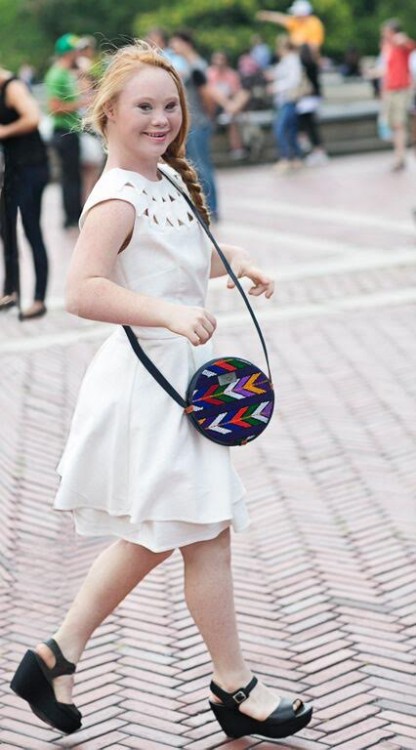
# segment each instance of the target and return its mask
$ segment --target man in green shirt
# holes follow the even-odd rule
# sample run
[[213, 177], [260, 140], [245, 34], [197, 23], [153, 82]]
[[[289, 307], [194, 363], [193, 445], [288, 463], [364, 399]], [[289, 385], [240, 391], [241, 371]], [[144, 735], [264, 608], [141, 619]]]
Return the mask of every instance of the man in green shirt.
[[82, 207], [81, 198], [82, 193], [81, 178], [79, 126], [80, 122], [79, 110], [82, 106], [82, 101], [79, 93], [77, 77], [75, 70], [76, 59], [79, 53], [78, 48], [79, 38], [72, 34], [66, 34], [58, 38], [55, 44], [56, 61], [48, 71], [44, 80], [48, 101], [48, 109], [53, 121], [53, 145], [57, 152], [60, 164], [60, 176], [65, 217], [64, 226], [67, 228], [77, 226]]

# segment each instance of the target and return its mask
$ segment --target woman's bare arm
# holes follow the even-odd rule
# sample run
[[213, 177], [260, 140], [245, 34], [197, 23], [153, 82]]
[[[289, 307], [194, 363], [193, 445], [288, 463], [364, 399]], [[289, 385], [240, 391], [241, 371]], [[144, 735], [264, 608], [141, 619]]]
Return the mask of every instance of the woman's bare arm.
[[214, 316], [206, 309], [168, 301], [132, 291], [121, 286], [113, 280], [117, 256], [127, 246], [133, 231], [136, 211], [130, 203], [119, 200], [110, 200], [99, 204], [90, 210], [75, 247], [67, 281], [66, 310], [83, 318], [118, 324], [128, 324], [134, 326], [164, 327], [177, 334], [187, 337], [194, 346], [206, 343], [215, 330], [216, 322]]
[[38, 127], [40, 120], [40, 111], [36, 100], [23, 83], [17, 79], [9, 83], [6, 92], [6, 106], [13, 108], [19, 113], [19, 118], [14, 122], [0, 126], [0, 138], [3, 139], [26, 134], [33, 131]]
[[[256, 296], [264, 294], [266, 298], [270, 298], [274, 292], [274, 282], [267, 273], [264, 272], [255, 265], [247, 252], [239, 247], [226, 244], [221, 244], [221, 249], [231, 266], [237, 278], [248, 278], [253, 282], [253, 286], [249, 290], [249, 294]], [[222, 261], [215, 248], [212, 253], [210, 278], [216, 278], [227, 274]], [[232, 288], [235, 286], [230, 277], [227, 282], [227, 287]]]
[[134, 227], [135, 211], [130, 203], [120, 200], [110, 200], [99, 204], [90, 210], [74, 250], [67, 281], [66, 304], [67, 311], [79, 317], [106, 322], [150, 326], [166, 326], [169, 304], [161, 300], [137, 293], [122, 287], [113, 280], [115, 266], [118, 254], [128, 242]]

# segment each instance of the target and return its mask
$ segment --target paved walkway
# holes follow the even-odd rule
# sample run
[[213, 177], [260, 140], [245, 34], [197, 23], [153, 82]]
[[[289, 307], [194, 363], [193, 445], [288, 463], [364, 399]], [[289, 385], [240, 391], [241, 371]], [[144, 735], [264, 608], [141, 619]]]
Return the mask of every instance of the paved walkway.
[[[252, 737], [228, 742], [206, 708], [210, 666], [205, 649], [182, 600], [182, 566], [178, 554], [150, 576], [96, 632], [80, 665], [75, 696], [85, 715], [84, 729], [65, 739], [39, 722], [8, 689], [8, 681], [25, 648], [53, 632], [103, 542], [74, 538], [70, 519], [49, 510], [57, 483], [55, 472], [83, 372], [109, 327], [67, 317], [62, 306], [64, 279], [74, 239], [59, 231], [59, 197], [55, 185], [48, 188], [45, 217], [52, 270], [48, 316], [36, 322], [18, 324], [14, 310], [2, 315], [0, 325], [2, 442], [0, 455], [1, 509], [0, 546], [3, 580], [0, 591], [1, 662], [0, 667], [0, 744], [3, 750], [45, 750], [49, 748], [147, 750], [226, 748], [230, 750], [328, 750], [413, 750], [416, 746], [416, 627], [415, 394], [416, 228], [410, 211], [415, 203], [416, 166], [412, 162], [403, 174], [389, 174], [389, 153], [335, 159], [327, 167], [278, 178], [270, 166], [231, 170], [219, 174], [223, 219], [216, 232], [223, 239], [245, 244], [277, 276], [279, 291], [273, 303], [257, 305], [269, 345], [277, 385], [278, 413], [264, 437], [233, 454], [249, 491], [252, 525], [249, 532], [234, 538], [234, 562], [238, 613], [245, 654], [256, 672], [279, 691], [301, 694], [315, 703], [314, 721], [303, 733], [284, 742], [266, 742]], [[216, 280], [209, 300], [219, 319], [218, 350], [249, 352], [254, 357], [258, 345], [240, 301]], [[28, 296], [32, 280], [25, 249], [23, 283]]]

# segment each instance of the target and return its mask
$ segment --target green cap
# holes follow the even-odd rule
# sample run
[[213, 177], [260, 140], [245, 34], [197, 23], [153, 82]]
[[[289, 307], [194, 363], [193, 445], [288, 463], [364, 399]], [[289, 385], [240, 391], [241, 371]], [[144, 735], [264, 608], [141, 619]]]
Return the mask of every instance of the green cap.
[[78, 48], [79, 41], [79, 37], [70, 33], [68, 33], [58, 38], [55, 44], [55, 53], [58, 55], [62, 55], [74, 51]]

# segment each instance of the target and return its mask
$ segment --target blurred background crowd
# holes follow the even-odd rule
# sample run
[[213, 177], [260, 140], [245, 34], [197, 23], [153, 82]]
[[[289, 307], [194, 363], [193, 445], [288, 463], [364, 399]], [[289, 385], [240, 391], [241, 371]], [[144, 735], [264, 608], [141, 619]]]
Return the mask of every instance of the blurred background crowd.
[[25, 3], [5, 4], [0, 66], [0, 139], [3, 169], [3, 185], [0, 204], [0, 226], [4, 249], [5, 279], [0, 311], [19, 304], [19, 283], [16, 223], [19, 210], [23, 227], [33, 253], [36, 281], [32, 306], [19, 313], [21, 321], [44, 315], [49, 264], [41, 227], [42, 194], [50, 178], [61, 181], [63, 229], [76, 232], [82, 206], [104, 167], [105, 152], [96, 134], [82, 129], [82, 119], [94, 94], [95, 85], [116, 47], [138, 37], [146, 40], [168, 57], [183, 78], [192, 115], [186, 153], [198, 170], [213, 221], [220, 219], [215, 176], [215, 164], [272, 161], [276, 175], [287, 176], [306, 167], [323, 167], [335, 150], [324, 134], [327, 121], [343, 121], [352, 129], [350, 116], [373, 119], [379, 146], [392, 148], [391, 170], [399, 172], [406, 167], [407, 148], [416, 140], [416, 24], [409, 2], [401, 3], [401, 18], [387, 16], [395, 3], [353, 0], [274, 2], [206, 2], [184, 3], [124, 2], [121, 8], [108, 2], [59, 2], [43, 0], [29, 11]]

